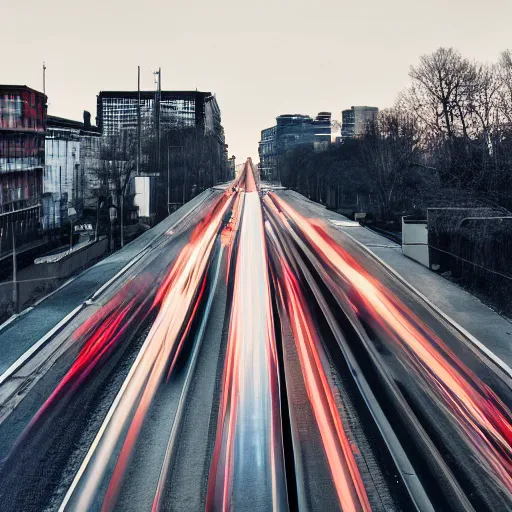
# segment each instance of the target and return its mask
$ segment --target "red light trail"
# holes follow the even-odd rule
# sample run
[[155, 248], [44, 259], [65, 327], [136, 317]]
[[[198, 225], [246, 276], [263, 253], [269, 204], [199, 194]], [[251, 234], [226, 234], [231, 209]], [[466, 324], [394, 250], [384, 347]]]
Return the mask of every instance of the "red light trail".
[[[330, 359], [323, 325], [335, 325], [337, 318], [321, 325], [317, 316], [319, 309], [327, 316], [344, 311], [322, 295], [326, 289], [339, 304], [343, 301], [352, 316], [386, 348], [383, 367], [393, 358], [393, 371], [400, 372], [418, 386], [435, 413], [452, 428], [452, 442], [464, 447], [466, 458], [474, 462], [485, 481], [512, 502], [512, 414], [497, 392], [445, 341], [433, 326], [414, 312], [345, 247], [336, 242], [318, 221], [307, 219], [274, 192], [261, 199], [249, 160], [233, 184], [208, 204], [194, 228], [176, 228], [180, 236], [189, 236], [172, 263], [166, 260], [171, 242], [161, 244], [146, 266], [113, 291], [108, 301], [78, 327], [68, 341], [77, 354], [53, 390], [13, 445], [12, 458], [28, 438], [87, 390], [102, 369], [146, 321], [149, 331], [121, 387], [114, 388], [117, 395], [101, 425], [63, 501], [60, 510], [115, 510], [131, 464], [137, 464], [134, 455], [157, 395], [166, 386], [172, 386], [191, 345], [199, 353], [197, 341], [207, 327], [206, 320], [213, 298], [210, 266], [216, 261], [216, 280], [221, 268], [226, 298], [225, 332], [219, 340], [226, 352], [217, 374], [216, 405], [208, 420], [213, 426], [210, 459], [205, 461], [204, 504], [207, 511], [227, 511], [250, 506], [257, 510], [286, 510], [293, 506], [294, 472], [300, 473], [296, 444], [286, 445], [293, 429], [285, 423], [292, 406], [281, 401], [284, 384], [279, 378], [300, 379], [300, 402], [307, 404], [308, 425], [315, 433], [315, 447], [319, 446], [327, 480], [331, 478], [333, 502], [344, 511], [370, 511], [375, 501], [367, 486], [367, 471], [344, 411], [346, 401], [333, 383], [333, 374], [341, 371]], [[157, 464], [159, 476], [154, 488], [153, 511], [164, 510], [169, 476], [174, 441], [162, 447], [166, 460]], [[280, 331], [286, 321], [287, 345], [298, 363], [287, 366]], [[310, 263], [319, 272], [307, 271], [309, 281], [303, 278]], [[355, 337], [365, 355], [362, 334]], [[176, 429], [170, 417], [164, 429]], [[179, 403], [187, 404], [185, 391]], [[201, 329], [195, 328], [202, 317]], [[307, 295], [314, 289], [315, 297]]]
[[268, 194], [282, 213], [283, 222], [292, 230], [288, 220], [292, 221], [301, 237], [310, 243], [321, 260], [357, 293], [358, 301], [353, 306], [360, 316], [364, 314], [369, 317], [396, 343], [397, 347], [391, 347], [426, 384], [426, 391], [437, 398], [446, 412], [455, 422], [464, 441], [477, 459], [486, 466], [486, 470], [505, 492], [512, 494], [512, 425], [510, 412], [492, 390], [485, 384], [449, 349], [444, 342], [394, 295], [372, 276], [346, 251], [330, 237], [320, 225], [305, 218], [274, 194]]

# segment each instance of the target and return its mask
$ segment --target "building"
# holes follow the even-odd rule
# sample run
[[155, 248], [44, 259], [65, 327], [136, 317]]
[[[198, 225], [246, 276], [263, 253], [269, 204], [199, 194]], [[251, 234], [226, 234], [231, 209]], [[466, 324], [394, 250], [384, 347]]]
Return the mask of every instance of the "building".
[[45, 142], [45, 166], [43, 180], [43, 229], [52, 229], [61, 227], [67, 220], [67, 214], [68, 208], [73, 207], [78, 211], [82, 210], [83, 203], [84, 185], [83, 178], [80, 167], [80, 133], [84, 123], [63, 118], [48, 115]]
[[42, 211], [41, 201], [45, 155], [45, 141], [47, 97], [42, 93], [23, 85], [0, 85], [0, 254], [11, 251], [13, 237], [19, 246], [37, 239], [40, 233]]
[[232, 155], [228, 160], [228, 180], [234, 179], [235, 175], [236, 163], [236, 159], [235, 155]]
[[258, 147], [260, 174], [263, 180], [273, 181], [276, 177], [277, 154], [276, 147], [276, 126], [271, 127], [261, 131], [261, 139]]
[[98, 192], [99, 186], [98, 172], [101, 165], [101, 150], [102, 140], [101, 131], [98, 127], [91, 125], [91, 116], [89, 112], [84, 111], [84, 121], [80, 133], [80, 168], [82, 173], [84, 190], [83, 197], [83, 208], [85, 213], [88, 210], [96, 210], [99, 196]]
[[89, 207], [95, 208], [96, 200], [89, 200], [94, 196], [97, 185], [97, 172], [100, 162], [101, 133], [98, 128], [90, 125], [90, 114], [85, 110], [83, 122], [52, 116], [47, 116], [47, 127], [45, 141], [45, 165], [43, 181], [43, 229], [51, 229], [60, 227], [67, 222], [67, 216], [68, 208], [75, 208], [78, 217], [83, 216], [84, 208]]
[[260, 161], [259, 166], [262, 178], [271, 181], [278, 179], [278, 164], [279, 156], [296, 147], [310, 144], [317, 150], [322, 150], [327, 148], [331, 141], [331, 112], [320, 112], [314, 119], [307, 115], [297, 114], [285, 114], [277, 117], [275, 126], [262, 130], [258, 149]]
[[281, 154], [288, 150], [301, 145], [312, 143], [313, 141], [311, 126], [313, 120], [309, 115], [293, 114], [285, 114], [277, 117], [276, 120], [276, 150], [277, 154]]
[[[173, 129], [199, 128], [206, 135], [212, 136], [216, 143], [217, 162], [219, 170], [217, 178], [222, 180], [226, 178], [228, 169], [224, 130], [221, 123], [221, 113], [216, 97], [209, 92], [191, 91], [140, 91], [140, 123], [141, 134], [151, 135]], [[102, 91], [97, 97], [97, 125], [104, 136], [116, 136], [120, 134], [130, 134], [135, 137], [137, 132], [139, 109], [139, 91]], [[146, 148], [141, 147], [141, 157], [140, 174], [154, 176], [158, 174], [162, 159], [166, 149], [160, 147], [160, 165], [156, 154], [148, 154]]]
[[311, 135], [313, 144], [316, 150], [323, 150], [327, 149], [331, 142], [331, 112], [320, 112], [316, 117], [311, 123]]
[[353, 106], [349, 109], [342, 111], [342, 138], [358, 137], [364, 133], [367, 123], [376, 120], [378, 113], [378, 107], [362, 106]]
[[[215, 97], [209, 92], [189, 91], [140, 91], [140, 108], [141, 126], [146, 127], [154, 127], [159, 120], [161, 129], [170, 128], [184, 128], [198, 126], [203, 126], [205, 131], [220, 132], [221, 128], [220, 110]], [[104, 135], [115, 135], [124, 129], [132, 130], [136, 132], [138, 124], [138, 107], [139, 95], [138, 91], [101, 91], [97, 98], [97, 124]], [[156, 109], [159, 104], [160, 110]]]
[[[183, 142], [165, 133], [171, 130], [197, 129], [206, 139], [197, 140], [198, 144], [206, 141], [210, 164], [208, 177], [213, 184], [227, 179], [228, 172], [227, 149], [224, 132], [221, 122], [221, 112], [215, 96], [209, 92], [193, 91], [117, 91], [101, 91], [97, 98], [97, 124], [104, 137], [126, 136], [127, 140], [137, 136], [140, 116], [140, 132], [141, 136], [139, 172], [139, 176], [155, 178], [138, 187], [138, 190], [149, 191], [154, 199], [142, 198], [141, 194], [147, 192], [138, 192], [136, 201], [144, 205], [149, 203], [152, 214], [156, 212], [156, 205], [175, 204], [175, 200], [193, 195], [204, 186], [206, 182], [181, 184], [173, 181], [172, 172], [167, 180], [162, 170], [169, 168], [169, 161], [174, 162], [171, 166], [181, 165], [180, 173], [185, 175], [183, 151], [187, 149], [180, 146]], [[193, 137], [188, 133], [188, 147]], [[165, 182], [170, 191], [166, 191], [162, 186]]]

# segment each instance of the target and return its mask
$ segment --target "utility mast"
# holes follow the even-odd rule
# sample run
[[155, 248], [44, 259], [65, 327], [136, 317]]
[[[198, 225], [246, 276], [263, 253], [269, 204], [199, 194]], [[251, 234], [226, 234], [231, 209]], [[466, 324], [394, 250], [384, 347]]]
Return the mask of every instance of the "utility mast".
[[46, 66], [44, 60], [43, 62], [43, 94], [46, 94], [45, 82]]
[[155, 95], [155, 122], [156, 138], [157, 144], [156, 173], [159, 174], [160, 170], [161, 144], [161, 80], [161, 67], [159, 70], [154, 72], [155, 76], [158, 75], [158, 80], [156, 81], [157, 89]]
[[140, 66], [138, 66], [138, 93], [137, 116], [137, 152], [136, 173], [138, 177], [140, 174], [140, 169], [141, 147], [141, 103], [140, 80]]

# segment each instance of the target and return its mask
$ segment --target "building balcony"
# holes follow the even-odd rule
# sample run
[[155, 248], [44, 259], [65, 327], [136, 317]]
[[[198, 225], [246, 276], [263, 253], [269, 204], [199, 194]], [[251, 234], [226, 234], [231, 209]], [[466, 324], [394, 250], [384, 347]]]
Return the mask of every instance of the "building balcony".
[[19, 199], [9, 200], [9, 202], [4, 203], [0, 205], [0, 215], [18, 212], [21, 210], [24, 210], [28, 208], [33, 208], [41, 205], [41, 198], [37, 196], [33, 197], [24, 199]]

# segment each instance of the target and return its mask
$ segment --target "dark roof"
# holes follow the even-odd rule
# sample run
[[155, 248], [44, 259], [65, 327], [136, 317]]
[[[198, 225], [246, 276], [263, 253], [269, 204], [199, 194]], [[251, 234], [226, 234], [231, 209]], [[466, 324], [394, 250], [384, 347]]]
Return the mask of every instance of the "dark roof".
[[65, 128], [76, 129], [80, 130], [80, 135], [101, 135], [101, 129], [98, 127], [90, 125], [86, 126], [84, 122], [72, 120], [55, 116], [47, 116], [47, 128]]
[[84, 123], [82, 122], [60, 117], [49, 115], [47, 117], [47, 128], [56, 127], [80, 129], [84, 128]]
[[[208, 97], [212, 96], [211, 92], [191, 91], [169, 91], [161, 90], [161, 98], [170, 98], [174, 97], [178, 98], [185, 97], [198, 97], [196, 96]], [[138, 94], [138, 91], [100, 91], [97, 98], [137, 98]], [[153, 98], [155, 95], [155, 91], [140, 91], [141, 98]]]
[[46, 95], [40, 91], [36, 90], [25, 85], [12, 85], [0, 84], [0, 91], [13, 91], [26, 90], [32, 92], [34, 92], [40, 95], [44, 95], [46, 98]]

